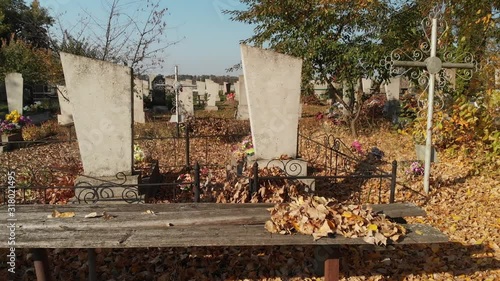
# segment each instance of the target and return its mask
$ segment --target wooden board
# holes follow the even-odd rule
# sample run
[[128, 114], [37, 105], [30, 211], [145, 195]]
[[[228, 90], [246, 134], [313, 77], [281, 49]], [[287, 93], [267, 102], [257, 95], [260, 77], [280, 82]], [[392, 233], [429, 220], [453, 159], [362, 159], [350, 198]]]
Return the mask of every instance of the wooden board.
[[[320, 245], [367, 244], [361, 239], [339, 237], [331, 238], [323, 238], [315, 242], [310, 235], [278, 235], [267, 232], [264, 228], [264, 222], [270, 218], [268, 209], [274, 204], [200, 204], [163, 204], [147, 205], [143, 204], [125, 205], [35, 205], [17, 206], [15, 214], [16, 232], [16, 247], [21, 248], [128, 248], [151, 247], [223, 246], [291, 245]], [[447, 237], [432, 227], [421, 225], [405, 225], [410, 233], [398, 244], [432, 243], [447, 242]], [[421, 209], [413, 205], [390, 204], [373, 206], [374, 210], [398, 216], [410, 213], [403, 210], [407, 209], [418, 214]], [[53, 210], [64, 212], [74, 212], [75, 216], [71, 218], [46, 218]], [[96, 212], [100, 214], [105, 212], [115, 217], [108, 219], [100, 218], [84, 218], [88, 213]], [[7, 207], [3, 205], [0, 209], [0, 221], [8, 221]], [[9, 229], [3, 226], [0, 230], [0, 237], [8, 237]], [[0, 241], [0, 247], [7, 248], [7, 238]], [[153, 211], [155, 215], [144, 213], [148, 210]]]

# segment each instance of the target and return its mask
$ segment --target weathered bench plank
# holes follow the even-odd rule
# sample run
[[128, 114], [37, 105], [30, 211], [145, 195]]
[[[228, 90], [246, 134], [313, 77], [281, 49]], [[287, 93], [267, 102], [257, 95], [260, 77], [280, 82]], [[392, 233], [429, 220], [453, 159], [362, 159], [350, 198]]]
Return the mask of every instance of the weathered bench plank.
[[[274, 246], [285, 245], [358, 245], [367, 244], [360, 238], [347, 238], [340, 236], [332, 238], [323, 238], [313, 242], [312, 236], [299, 234], [289, 235], [272, 234], [266, 231], [263, 225], [223, 225], [219, 226], [209, 225], [201, 225], [199, 226], [176, 226], [156, 228], [132, 228], [84, 229], [65, 227], [58, 229], [37, 229], [36, 231], [20, 229], [16, 233], [16, 247], [21, 248], [129, 248], [164, 247], [216, 246], [261, 246], [270, 245]], [[443, 243], [448, 241], [447, 237], [432, 227], [419, 225], [403, 225], [409, 232], [405, 238], [398, 242], [398, 244], [420, 244]], [[6, 242], [1, 241], [0, 247], [7, 247]], [[0, 235], [6, 235], [6, 231], [2, 230]]]
[[[47, 210], [57, 210], [61, 212], [101, 212], [105, 211], [111, 213], [121, 212], [130, 213], [137, 212], [141, 213], [147, 210], [151, 210], [157, 212], [171, 212], [176, 213], [180, 211], [200, 210], [240, 209], [267, 208], [272, 208], [275, 204], [267, 203], [237, 204], [193, 203], [177, 203], [173, 204], [110, 204], [106, 205], [90, 204], [49, 205], [17, 205], [17, 211], [28, 214], [32, 213], [47, 212]], [[375, 204], [371, 205], [374, 212], [381, 212], [390, 217], [403, 217], [426, 216], [425, 211], [419, 207], [411, 203], [393, 203], [391, 204]], [[7, 206], [0, 206], [0, 210], [6, 210]], [[6, 216], [6, 212], [2, 212], [0, 218]]]
[[[66, 205], [62, 206], [42, 205], [18, 206], [15, 213], [16, 223], [16, 247], [21, 248], [128, 248], [151, 247], [223, 246], [295, 245], [321, 245], [366, 244], [362, 239], [339, 237], [322, 239], [315, 241], [308, 235], [274, 235], [264, 230], [264, 222], [270, 218], [268, 209], [274, 204], [198, 204], [126, 205]], [[408, 235], [399, 244], [437, 243], [448, 242], [447, 237], [432, 227], [420, 225], [406, 225], [409, 231]], [[374, 205], [373, 209], [396, 217], [408, 215], [403, 209], [408, 208], [413, 213], [420, 214], [419, 208], [413, 205], [392, 204], [390, 205]], [[75, 212], [75, 218], [47, 218], [53, 209], [62, 212]], [[114, 217], [109, 219], [99, 218], [85, 218], [84, 216], [92, 212], [101, 213], [105, 211]], [[7, 211], [5, 206], [0, 209], [0, 220], [7, 221]], [[8, 237], [8, 227], [0, 228], [0, 235]], [[0, 241], [0, 247], [7, 247], [7, 240]], [[155, 215], [143, 213], [148, 210], [153, 211]]]

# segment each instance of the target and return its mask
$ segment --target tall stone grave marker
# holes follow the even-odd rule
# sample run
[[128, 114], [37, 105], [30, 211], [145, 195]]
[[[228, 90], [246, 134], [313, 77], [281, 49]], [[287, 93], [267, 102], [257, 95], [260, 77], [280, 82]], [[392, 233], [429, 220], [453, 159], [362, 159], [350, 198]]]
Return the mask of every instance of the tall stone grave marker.
[[240, 81], [238, 81], [234, 83], [233, 88], [234, 86], [235, 100], [238, 101], [240, 100]]
[[401, 77], [392, 77], [389, 82], [384, 84], [386, 96], [388, 101], [393, 100], [398, 100], [399, 102], [399, 98], [401, 87]]
[[71, 102], [73, 106], [73, 115], [77, 137], [85, 175], [108, 180], [112, 180], [117, 174], [122, 173], [126, 175], [131, 175], [133, 162], [132, 145], [132, 109], [133, 97], [131, 68], [111, 63], [60, 52], [61, 61], [68, 91], [71, 95]]
[[56, 86], [61, 115], [60, 113], [57, 117], [58, 119], [58, 124], [63, 125], [63, 126], [73, 124], [73, 110], [71, 102], [70, 103], [68, 92], [66, 86], [58, 85]]
[[144, 103], [144, 99], [145, 91], [143, 80], [136, 78], [134, 80], [134, 105], [133, 103], [134, 111], [134, 122], [141, 123], [145, 123]]
[[362, 78], [362, 85], [363, 93], [368, 94], [370, 94], [372, 85], [372, 80], [370, 80], [372, 79]]
[[246, 94], [248, 102], [249, 112], [255, 156], [257, 160], [275, 159], [285, 155], [296, 158], [297, 134], [300, 108], [301, 78], [302, 60], [297, 58], [262, 49], [240, 44]]
[[239, 100], [237, 112], [237, 119], [240, 120], [248, 120], [249, 118], [249, 114], [247, 98], [245, 87], [245, 80], [243, 75], [239, 76], [238, 88], [237, 92], [239, 96]]
[[216, 83], [209, 79], [204, 80], [206, 84], [207, 98], [207, 103], [205, 109], [206, 110], [211, 111], [218, 110], [218, 106], [217, 108], [216, 103], [217, 98], [219, 95], [219, 84]]
[[8, 73], [5, 78], [5, 84], [7, 96], [7, 100], [8, 106], [9, 111], [17, 110], [22, 116], [23, 112], [23, 79], [22, 74], [18, 73]]
[[193, 87], [183, 87], [183, 91], [179, 93], [179, 100], [181, 108], [181, 114], [186, 115], [190, 115], [190, 116], [194, 115], [193, 91]]
[[198, 97], [199, 102], [200, 101], [205, 101], [206, 87], [206, 86], [205, 82], [201, 81], [196, 81], [196, 85]]

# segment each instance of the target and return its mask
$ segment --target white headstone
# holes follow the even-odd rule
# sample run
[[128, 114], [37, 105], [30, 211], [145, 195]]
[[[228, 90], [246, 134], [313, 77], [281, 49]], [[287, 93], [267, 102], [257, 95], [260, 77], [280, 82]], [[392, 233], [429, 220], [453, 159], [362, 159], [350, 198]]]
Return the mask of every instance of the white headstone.
[[218, 84], [209, 79], [204, 80], [206, 84], [207, 98], [207, 103], [205, 109], [206, 110], [218, 110], [218, 108], [216, 105], [216, 101], [218, 96], [219, 88], [220, 88]]
[[400, 96], [401, 84], [401, 77], [392, 77], [389, 82], [384, 84], [385, 92], [388, 101], [393, 100], [395, 100], [399, 101]]
[[149, 88], [152, 89], [153, 87], [152, 83], [154, 79], [156, 76], [157, 75], [151, 74], [148, 75], [149, 80], [148, 83], [149, 81], [148, 85], [149, 83]]
[[249, 114], [247, 98], [245, 87], [245, 80], [243, 75], [240, 75], [238, 85], [237, 92], [239, 96], [237, 114], [236, 118], [239, 120], [248, 120], [249, 118]]
[[319, 98], [326, 93], [327, 93], [328, 87], [329, 86], [325, 83], [319, 83], [314, 80], [312, 80], [311, 79], [310, 84], [312, 84], [314, 95]]
[[215, 100], [216, 102], [220, 102], [221, 99], [220, 98], [219, 92], [220, 94], [221, 92], [224, 93], [223, 89], [222, 88], [223, 86], [217, 83], [216, 84], [218, 87], [217, 94], [215, 96]]
[[368, 94], [371, 92], [372, 82], [372, 80], [370, 79], [362, 78], [362, 83], [363, 93]]
[[206, 87], [206, 86], [205, 82], [201, 81], [196, 81], [196, 85], [198, 97], [199, 102], [200, 101], [205, 101]]
[[173, 78], [165, 78], [165, 84], [169, 86], [173, 87], [174, 83], [175, 83], [175, 79]]
[[144, 102], [144, 97], [145, 91], [144, 87], [143, 80], [136, 78], [134, 80], [134, 122], [141, 123], [145, 123]]
[[5, 79], [5, 84], [7, 96], [7, 100], [8, 106], [9, 111], [17, 110], [22, 116], [23, 112], [23, 79], [22, 74], [18, 73], [7, 73]]
[[301, 80], [302, 60], [297, 58], [267, 50], [240, 44], [246, 93], [248, 101], [252, 136], [256, 159], [274, 159], [284, 155], [294, 158], [296, 157], [297, 135], [300, 106]]
[[73, 123], [73, 110], [72, 105], [69, 99], [68, 90], [67, 92], [66, 86], [58, 85], [56, 86], [57, 90], [58, 98], [60, 109], [61, 114], [58, 115], [58, 124], [63, 125], [68, 125]]
[[184, 87], [182, 91], [182, 92], [179, 93], [179, 98], [181, 110], [181, 114], [186, 115], [190, 115], [190, 116], [194, 115], [193, 91], [193, 88], [189, 87]]
[[132, 73], [131, 68], [102, 61], [60, 52], [61, 61], [68, 91], [71, 95], [71, 102], [73, 106], [73, 115], [78, 142], [85, 175], [100, 177], [113, 177], [120, 173], [130, 174], [132, 167], [132, 103], [133, 99], [132, 82]]
[[233, 84], [235, 96], [235, 100], [238, 101], [240, 100], [240, 81], [238, 81]]

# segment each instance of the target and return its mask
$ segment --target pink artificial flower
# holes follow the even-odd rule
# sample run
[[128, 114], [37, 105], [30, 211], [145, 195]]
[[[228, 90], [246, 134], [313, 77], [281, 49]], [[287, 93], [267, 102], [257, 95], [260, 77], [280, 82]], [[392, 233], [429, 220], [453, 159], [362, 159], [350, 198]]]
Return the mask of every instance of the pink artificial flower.
[[351, 145], [354, 150], [355, 150], [360, 154], [362, 154], [363, 153], [361, 144], [360, 143], [358, 140], [356, 140], [351, 144], [353, 145]]

